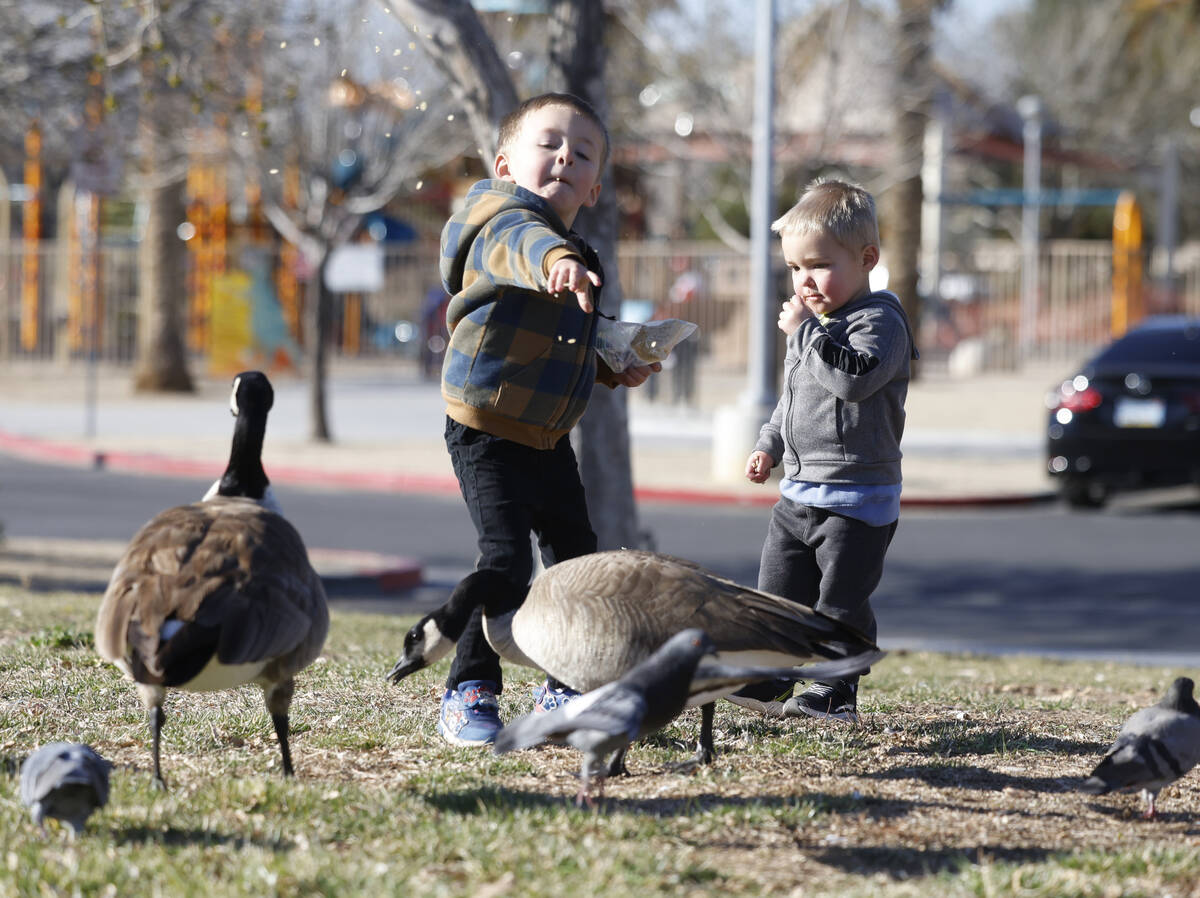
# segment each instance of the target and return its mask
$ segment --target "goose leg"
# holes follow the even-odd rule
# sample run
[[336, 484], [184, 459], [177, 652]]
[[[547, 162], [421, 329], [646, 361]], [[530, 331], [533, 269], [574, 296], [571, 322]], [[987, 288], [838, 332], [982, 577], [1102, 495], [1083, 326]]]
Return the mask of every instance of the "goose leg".
[[707, 703], [701, 706], [701, 725], [698, 742], [694, 756], [689, 760], [672, 765], [672, 769], [678, 772], [693, 772], [700, 767], [711, 764], [715, 757], [713, 734], [713, 725], [715, 713], [715, 703]]
[[625, 762], [625, 757], [628, 749], [628, 745], [617, 750], [609, 761], [607, 769], [606, 776], [628, 776], [629, 772]]
[[156, 786], [161, 790], [165, 791], [167, 787], [161, 772], [160, 752], [161, 732], [165, 719], [165, 713], [161, 705], [154, 705], [148, 710], [148, 714], [152, 737], [153, 774]]
[[285, 777], [293, 776], [294, 772], [289, 745], [289, 718], [287, 713], [281, 714], [272, 714], [272, 721], [280, 746], [282, 757], [283, 772]]
[[294, 680], [289, 679], [264, 688], [264, 698], [279, 742], [282, 758], [283, 773], [286, 778], [294, 775], [289, 743], [289, 710], [294, 691]]

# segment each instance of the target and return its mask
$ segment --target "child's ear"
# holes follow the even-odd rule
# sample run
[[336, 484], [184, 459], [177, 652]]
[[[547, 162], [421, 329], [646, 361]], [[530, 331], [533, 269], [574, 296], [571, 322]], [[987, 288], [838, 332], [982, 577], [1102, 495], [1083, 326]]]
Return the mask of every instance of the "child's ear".
[[593, 187], [589, 192], [583, 203], [584, 206], [592, 207], [597, 203], [601, 190], [601, 183], [598, 179]]
[[863, 248], [862, 255], [863, 270], [869, 272], [877, 265], [880, 259], [880, 251], [878, 246], [869, 244]]
[[502, 180], [513, 181], [514, 179], [509, 169], [509, 163], [506, 154], [502, 152], [497, 154], [494, 162], [493, 169], [496, 177]]

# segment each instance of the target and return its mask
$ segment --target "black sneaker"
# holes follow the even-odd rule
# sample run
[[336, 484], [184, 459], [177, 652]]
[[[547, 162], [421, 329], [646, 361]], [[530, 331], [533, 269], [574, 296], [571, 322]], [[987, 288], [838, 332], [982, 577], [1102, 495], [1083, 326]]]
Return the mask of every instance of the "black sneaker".
[[794, 681], [787, 679], [777, 679], [765, 682], [751, 684], [727, 696], [727, 700], [739, 706], [761, 713], [765, 716], [780, 718], [784, 716], [784, 704], [792, 696]]
[[832, 682], [813, 682], [803, 693], [786, 701], [782, 709], [782, 715], [786, 717], [796, 717], [807, 716], [826, 719], [831, 718], [857, 723], [858, 719], [856, 703], [858, 683], [844, 680], [837, 680]]

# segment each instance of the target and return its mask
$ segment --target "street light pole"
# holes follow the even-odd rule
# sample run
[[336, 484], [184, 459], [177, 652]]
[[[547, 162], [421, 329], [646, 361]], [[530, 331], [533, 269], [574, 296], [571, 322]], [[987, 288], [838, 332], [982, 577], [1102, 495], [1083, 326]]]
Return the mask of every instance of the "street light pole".
[[743, 402], [757, 410], [770, 410], [775, 404], [776, 368], [773, 349], [775, 339], [770, 312], [773, 295], [771, 276], [771, 237], [770, 224], [773, 218], [773, 166], [774, 56], [775, 0], [757, 0], [755, 26], [755, 80], [751, 196], [751, 282], [748, 309], [749, 321], [748, 338], [747, 389]]
[[760, 428], [774, 408], [777, 371], [774, 328], [771, 307], [774, 298], [771, 276], [771, 224], [774, 209], [773, 190], [774, 38], [776, 12], [775, 0], [756, 0], [755, 34], [754, 120], [752, 130], [750, 293], [747, 299], [747, 349], [746, 388], [736, 404], [718, 408], [714, 414], [711, 464], [714, 478], [720, 481], [739, 481], [744, 475], [744, 467]]
[[1035, 340], [1039, 303], [1039, 243], [1041, 147], [1042, 137], [1042, 105], [1039, 97], [1028, 95], [1018, 99], [1017, 108], [1023, 119], [1024, 157], [1022, 223], [1022, 262], [1021, 301], [1018, 340], [1021, 363], [1031, 358]]

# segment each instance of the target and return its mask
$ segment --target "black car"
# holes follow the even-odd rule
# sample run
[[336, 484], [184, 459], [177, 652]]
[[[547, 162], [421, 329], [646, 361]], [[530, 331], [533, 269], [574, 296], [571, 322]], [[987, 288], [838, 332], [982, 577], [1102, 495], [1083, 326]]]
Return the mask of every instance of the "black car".
[[1074, 507], [1101, 507], [1113, 490], [1200, 483], [1200, 317], [1160, 316], [1151, 318], [1104, 348], [1046, 398], [1050, 413], [1048, 425], [1048, 468], [1066, 502]]

